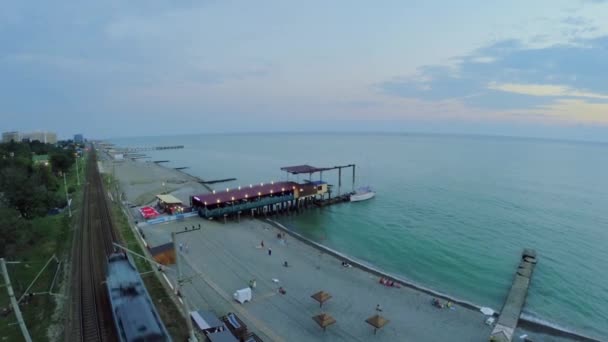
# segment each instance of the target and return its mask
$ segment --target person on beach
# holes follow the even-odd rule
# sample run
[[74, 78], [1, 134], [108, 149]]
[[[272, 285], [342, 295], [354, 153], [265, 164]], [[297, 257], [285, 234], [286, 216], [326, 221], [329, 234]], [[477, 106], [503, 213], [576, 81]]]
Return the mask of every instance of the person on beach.
[[184, 249], [187, 254], [189, 251], [189, 246], [187, 242], [184, 244]]
[[271, 256], [272, 254], [272, 249], [270, 248], [268, 248], [268, 255]]
[[380, 305], [381, 304], [377, 304], [376, 308], [375, 309], [376, 312], [381, 312], [383, 311]]
[[286, 262], [285, 260], [283, 266], [285, 267], [289, 267], [287, 260]]
[[183, 243], [180, 242], [179, 244], [179, 248], [180, 252], [183, 251]]
[[282, 287], [279, 287], [278, 292], [283, 295], [287, 294], [286, 293], [286, 290]]
[[264, 241], [262, 240], [260, 245], [261, 245], [262, 248], [264, 248]]

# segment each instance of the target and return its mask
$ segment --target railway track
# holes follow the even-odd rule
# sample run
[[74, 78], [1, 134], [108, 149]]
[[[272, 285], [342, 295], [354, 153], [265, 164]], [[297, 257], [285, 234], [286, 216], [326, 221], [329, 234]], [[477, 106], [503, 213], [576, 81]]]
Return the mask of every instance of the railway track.
[[80, 225], [76, 231], [72, 255], [72, 317], [69, 328], [70, 332], [66, 335], [70, 341], [117, 341], [110, 305], [104, 283], [106, 275], [106, 263], [107, 257], [113, 250], [113, 243], [116, 239], [101, 176], [98, 171], [95, 152], [93, 151], [89, 157], [83, 196], [83, 207], [81, 212]]

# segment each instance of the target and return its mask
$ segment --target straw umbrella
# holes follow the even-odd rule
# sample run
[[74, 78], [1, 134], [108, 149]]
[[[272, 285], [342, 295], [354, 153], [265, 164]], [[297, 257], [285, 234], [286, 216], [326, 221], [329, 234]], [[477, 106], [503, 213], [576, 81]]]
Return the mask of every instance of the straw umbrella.
[[366, 320], [367, 323], [374, 327], [374, 334], [376, 334], [377, 330], [380, 329], [390, 321], [381, 316], [377, 314], [373, 316], [372, 316], [367, 319]]
[[312, 298], [319, 302], [321, 308], [323, 304], [323, 303], [327, 301], [333, 297], [328, 293], [324, 291], [320, 291], [310, 296]]
[[337, 322], [336, 321], [336, 320], [328, 314], [324, 313], [312, 317], [312, 318], [319, 326], [323, 328], [323, 331], [326, 331], [326, 328], [331, 325]]

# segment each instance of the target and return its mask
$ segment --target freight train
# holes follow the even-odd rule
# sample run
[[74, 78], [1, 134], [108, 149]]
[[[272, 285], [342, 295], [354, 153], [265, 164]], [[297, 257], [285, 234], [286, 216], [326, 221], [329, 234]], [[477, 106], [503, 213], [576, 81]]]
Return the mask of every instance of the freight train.
[[108, 269], [106, 283], [116, 329], [121, 342], [149, 341], [171, 342], [171, 338], [166, 329], [149, 295], [137, 270], [126, 253], [112, 253], [108, 259]]

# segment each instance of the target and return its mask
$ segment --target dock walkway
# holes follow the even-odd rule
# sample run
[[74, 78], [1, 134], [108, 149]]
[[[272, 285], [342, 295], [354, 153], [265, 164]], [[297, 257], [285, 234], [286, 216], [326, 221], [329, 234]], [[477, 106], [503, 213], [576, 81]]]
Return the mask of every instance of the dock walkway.
[[518, 267], [517, 272], [514, 278], [512, 286], [506, 299], [497, 322], [490, 336], [490, 341], [497, 342], [510, 342], [517, 326], [522, 309], [524, 305], [534, 268], [537, 262], [536, 253], [533, 249], [525, 249], [522, 254], [521, 262]]

